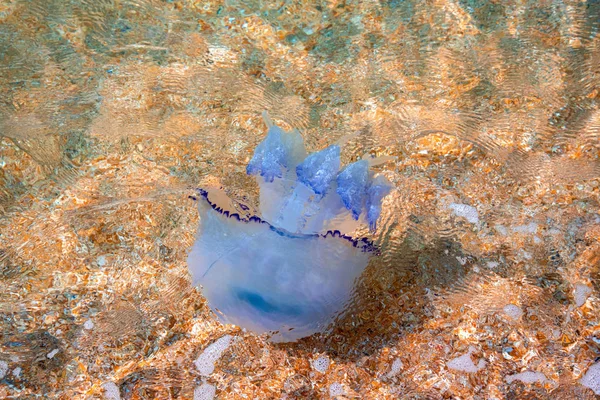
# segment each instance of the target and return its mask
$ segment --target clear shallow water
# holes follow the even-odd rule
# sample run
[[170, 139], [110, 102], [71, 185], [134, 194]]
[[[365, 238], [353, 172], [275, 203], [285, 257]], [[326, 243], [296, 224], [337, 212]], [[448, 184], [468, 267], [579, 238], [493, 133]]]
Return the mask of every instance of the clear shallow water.
[[[326, 398], [341, 391], [349, 398], [592, 398], [593, 392], [578, 383], [598, 355], [598, 195], [600, 8], [597, 2], [429, 2], [334, 2], [312, 3], [109, 1], [5, 1], [0, 6], [0, 136], [0, 271], [3, 282], [0, 360], [9, 368], [0, 382], [2, 396], [26, 398], [34, 394], [71, 398], [103, 397], [103, 385], [113, 381], [122, 398], [190, 398], [203, 381], [215, 387], [218, 398]], [[397, 161], [377, 167], [397, 188], [386, 200], [374, 239], [383, 249], [358, 282], [354, 304], [328, 334], [291, 345], [276, 345], [215, 320], [200, 293], [191, 287], [186, 261], [199, 222], [189, 188], [210, 184], [223, 185], [230, 194], [258, 205], [258, 190], [244, 169], [264, 133], [260, 115], [266, 109], [278, 125], [299, 128], [309, 151], [320, 150], [349, 133], [360, 132], [342, 151], [343, 164], [368, 154], [397, 157]], [[193, 363], [208, 345], [229, 334], [236, 338], [214, 361], [214, 371], [205, 376]], [[457, 371], [451, 361], [469, 353], [473, 372]], [[546, 380], [530, 383], [509, 378], [526, 371], [544, 375]], [[320, 356], [332, 362], [323, 370]]]

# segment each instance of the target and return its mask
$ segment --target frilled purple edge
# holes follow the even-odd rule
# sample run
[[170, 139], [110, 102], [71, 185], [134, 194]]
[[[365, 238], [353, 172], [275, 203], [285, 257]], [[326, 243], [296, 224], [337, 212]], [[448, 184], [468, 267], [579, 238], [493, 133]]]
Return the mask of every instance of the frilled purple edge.
[[[285, 237], [297, 239], [325, 238], [332, 237], [347, 240], [352, 246], [361, 250], [362, 252], [378, 254], [380, 249], [369, 239], [365, 237], [357, 238], [344, 234], [338, 230], [330, 230], [322, 234], [317, 233], [313, 234], [294, 234], [276, 227], [254, 214], [250, 214], [246, 217], [238, 213], [227, 210], [210, 200], [208, 191], [201, 188], [196, 188], [198, 196], [188, 196], [191, 200], [197, 201], [203, 198], [211, 207], [211, 208], [227, 218], [233, 218], [242, 223], [252, 223], [265, 224], [274, 232]], [[242, 203], [233, 200], [244, 212], [251, 209]]]

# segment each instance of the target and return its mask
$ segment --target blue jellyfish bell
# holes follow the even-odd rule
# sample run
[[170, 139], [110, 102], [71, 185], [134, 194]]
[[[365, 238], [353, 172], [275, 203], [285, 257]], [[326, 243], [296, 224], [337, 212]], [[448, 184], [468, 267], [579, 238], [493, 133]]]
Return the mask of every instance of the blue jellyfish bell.
[[272, 123], [267, 114], [262, 113], [268, 128], [267, 137], [257, 146], [246, 173], [255, 176], [260, 188], [260, 209], [256, 210], [229, 198], [221, 189], [213, 188], [200, 189], [199, 208], [201, 219], [197, 239], [188, 258], [188, 265], [195, 284], [199, 284], [211, 307], [222, 320], [259, 333], [270, 333], [272, 341], [293, 341], [323, 330], [340, 314], [351, 298], [355, 282], [377, 250], [370, 240], [354, 238], [346, 234], [367, 223], [373, 231], [380, 215], [382, 200], [393, 188], [384, 176], [375, 176], [369, 167], [387, 161], [389, 157], [357, 161], [340, 170], [341, 143], [334, 144], [320, 151], [307, 155], [302, 137], [298, 131], [286, 132]]

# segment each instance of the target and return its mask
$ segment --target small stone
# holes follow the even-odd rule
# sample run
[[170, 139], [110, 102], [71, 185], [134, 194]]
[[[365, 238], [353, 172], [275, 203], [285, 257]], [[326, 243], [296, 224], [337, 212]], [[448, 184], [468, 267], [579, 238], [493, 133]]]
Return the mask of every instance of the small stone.
[[96, 262], [98, 266], [102, 267], [106, 265], [106, 257], [102, 255], [97, 258]]
[[456, 256], [457, 261], [463, 266], [468, 262], [468, 258], [466, 257], [464, 257]]
[[390, 378], [396, 375], [402, 370], [403, 366], [403, 364], [400, 358], [396, 358], [392, 364], [391, 368], [387, 375], [388, 378]]
[[329, 393], [331, 397], [334, 397], [343, 395], [345, 392], [343, 387], [340, 383], [334, 382], [336, 383], [331, 384], [329, 388]]
[[320, 356], [320, 357], [313, 361], [312, 364], [313, 368], [317, 371], [321, 373], [325, 373], [328, 369], [330, 365], [330, 361], [328, 357], [324, 356]]
[[104, 390], [104, 398], [107, 400], [121, 400], [120, 393], [118, 386], [113, 382], [108, 382], [104, 384], [103, 383], [102, 387]]
[[451, 369], [458, 371], [470, 373], [474, 373], [485, 367], [485, 362], [482, 358], [476, 366], [471, 359], [471, 353], [475, 350], [471, 347], [468, 352], [465, 354], [448, 361], [447, 366], [450, 370]]
[[533, 222], [526, 225], [514, 226], [512, 227], [512, 231], [515, 233], [533, 234], [537, 231], [538, 225]]
[[83, 324], [84, 329], [89, 330], [93, 329], [94, 325], [94, 323], [90, 320], [89, 319]]
[[49, 353], [47, 354], [47, 358], [50, 359], [52, 359], [59, 351], [59, 349], [55, 349], [53, 350]]
[[310, 27], [306, 26], [308, 27], [303, 27], [302, 29], [305, 34], [310, 36], [311, 35], [315, 32], [314, 31], [313, 27]]
[[469, 223], [477, 224], [479, 221], [478, 213], [476, 208], [465, 204], [453, 203], [448, 206], [453, 212], [456, 216], [465, 218]]
[[543, 373], [536, 372], [530, 371], [526, 371], [521, 373], [510, 375], [505, 377], [505, 379], [509, 384], [516, 380], [520, 381], [524, 383], [543, 383], [547, 381], [547, 379]]
[[204, 351], [194, 362], [196, 367], [202, 376], [208, 376], [214, 372], [214, 363], [220, 358], [222, 354], [229, 346], [233, 337], [229, 335], [225, 335], [217, 340], [213, 343], [208, 346]]
[[592, 293], [592, 289], [588, 286], [584, 284], [577, 284], [573, 290], [573, 294], [576, 306], [580, 307], [586, 303], [588, 296]]
[[0, 379], [4, 378], [6, 375], [8, 371], [9, 367], [7, 362], [0, 360]]
[[205, 383], [201, 385], [196, 387], [194, 391], [194, 395], [193, 399], [196, 400], [213, 400], [216, 394], [216, 390], [215, 386]]
[[581, 385], [582, 385], [592, 390], [596, 395], [600, 395], [600, 363], [597, 363], [590, 366], [584, 376], [580, 381]]
[[516, 321], [520, 319], [523, 314], [523, 312], [521, 308], [513, 304], [507, 304], [503, 309], [504, 313], [512, 319]]

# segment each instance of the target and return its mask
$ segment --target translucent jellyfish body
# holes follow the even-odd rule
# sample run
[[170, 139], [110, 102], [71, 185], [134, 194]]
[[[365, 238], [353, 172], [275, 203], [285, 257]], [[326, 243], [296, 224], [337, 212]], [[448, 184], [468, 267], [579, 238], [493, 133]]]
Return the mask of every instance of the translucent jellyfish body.
[[292, 341], [322, 330], [328, 326], [350, 300], [355, 282], [378, 249], [366, 238], [354, 238], [346, 234], [367, 223], [373, 230], [381, 211], [381, 200], [389, 193], [391, 186], [383, 176], [375, 177], [370, 169], [373, 160], [362, 160], [348, 165], [340, 171], [340, 143], [307, 156], [302, 138], [297, 131], [287, 132], [272, 124], [267, 115], [268, 136], [257, 146], [246, 172], [256, 177], [260, 187], [260, 210], [254, 210], [246, 205], [228, 198], [221, 189], [213, 188], [200, 189], [198, 201], [201, 219], [197, 239], [187, 261], [195, 284], [199, 284], [212, 309], [226, 322], [260, 333], [271, 332], [273, 341]]

